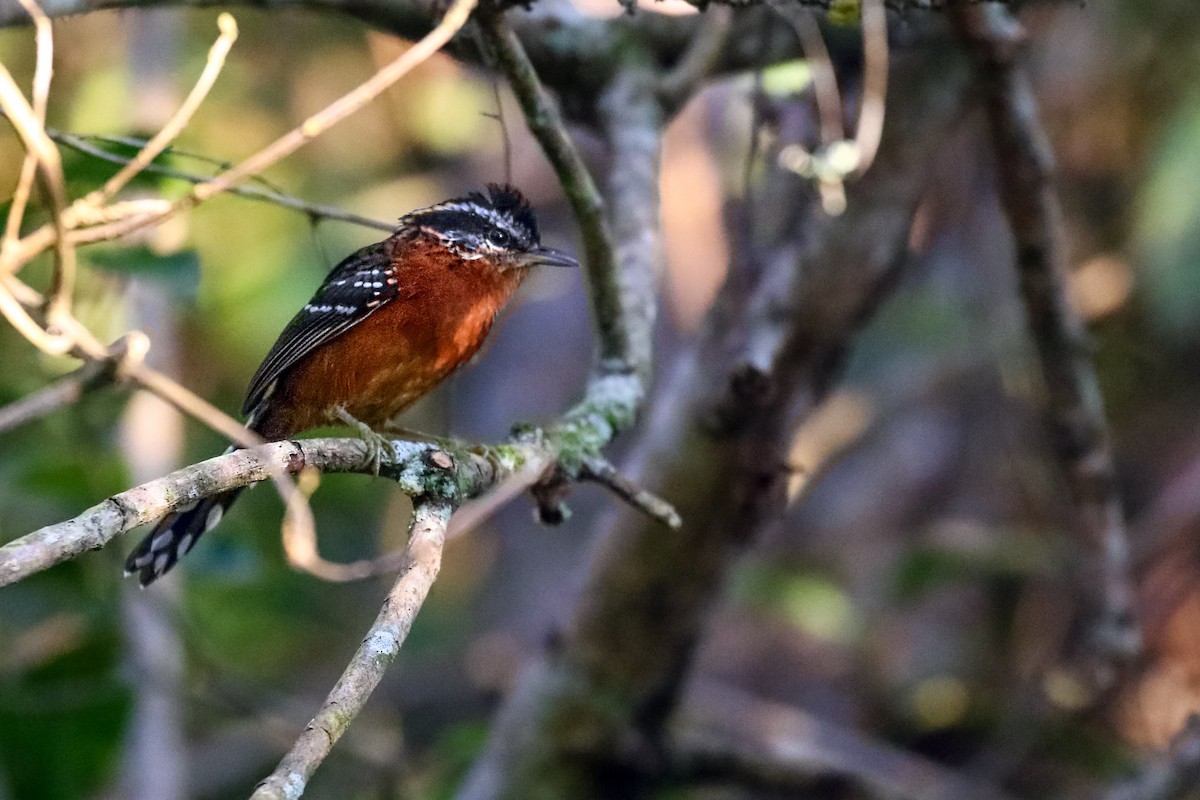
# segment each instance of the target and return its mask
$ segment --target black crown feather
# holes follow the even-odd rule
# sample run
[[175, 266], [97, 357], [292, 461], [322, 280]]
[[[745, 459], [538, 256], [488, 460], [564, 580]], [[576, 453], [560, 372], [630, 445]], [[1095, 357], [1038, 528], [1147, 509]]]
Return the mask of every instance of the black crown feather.
[[415, 210], [401, 219], [401, 225], [419, 225], [452, 239], [466, 242], [483, 237], [491, 230], [500, 227], [513, 236], [515, 246], [522, 249], [530, 249], [540, 244], [540, 236], [534, 214], [528, 201], [520, 191], [511, 185], [488, 183], [487, 194], [472, 192], [463, 197], [455, 198], [424, 209]]

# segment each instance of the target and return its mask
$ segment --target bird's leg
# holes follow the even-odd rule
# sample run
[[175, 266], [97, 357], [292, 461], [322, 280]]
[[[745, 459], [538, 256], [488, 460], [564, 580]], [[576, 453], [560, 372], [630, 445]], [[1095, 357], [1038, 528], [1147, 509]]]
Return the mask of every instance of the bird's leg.
[[429, 442], [445, 447], [455, 446], [457, 443], [454, 439], [435, 435], [411, 429], [398, 424], [393, 421], [389, 421], [383, 424], [383, 430], [398, 437], [420, 441]]
[[346, 425], [355, 429], [367, 447], [370, 465], [374, 474], [379, 475], [381, 465], [386, 453], [389, 461], [391, 460], [392, 447], [389, 440], [349, 413], [344, 407], [339, 405], [333, 409], [335, 416]]

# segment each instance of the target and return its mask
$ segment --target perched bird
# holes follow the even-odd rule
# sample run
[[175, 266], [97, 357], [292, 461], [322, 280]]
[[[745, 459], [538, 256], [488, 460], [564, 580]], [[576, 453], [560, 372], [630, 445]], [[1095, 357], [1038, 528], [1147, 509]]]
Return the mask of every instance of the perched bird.
[[[339, 421], [356, 426], [368, 441], [406, 408], [422, 397], [478, 351], [499, 313], [535, 265], [574, 267], [579, 263], [567, 253], [541, 246], [535, 217], [526, 199], [512, 186], [488, 185], [488, 195], [475, 193], [412, 212], [401, 218], [395, 232], [385, 240], [356, 251], [333, 268], [312, 299], [285, 328], [251, 380], [242, 411], [248, 428], [270, 441], [285, 439], [307, 429]], [[129, 555], [125, 567], [144, 587], [163, 575], [194, 546], [198, 538], [216, 525], [242, 489], [238, 489], [198, 501], [162, 519]]]

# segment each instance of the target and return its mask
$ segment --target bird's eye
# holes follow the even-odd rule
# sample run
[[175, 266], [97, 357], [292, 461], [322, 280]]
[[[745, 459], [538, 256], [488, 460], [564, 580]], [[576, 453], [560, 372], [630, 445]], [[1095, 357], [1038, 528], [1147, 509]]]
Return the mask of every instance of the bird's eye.
[[508, 232], [501, 230], [494, 230], [488, 234], [488, 242], [497, 247], [508, 247], [512, 245], [512, 237]]

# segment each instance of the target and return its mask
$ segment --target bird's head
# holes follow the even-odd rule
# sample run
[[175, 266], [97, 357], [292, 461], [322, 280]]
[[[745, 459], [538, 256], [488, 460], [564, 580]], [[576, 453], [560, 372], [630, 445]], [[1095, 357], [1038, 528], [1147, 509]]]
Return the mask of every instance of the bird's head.
[[400, 229], [416, 230], [433, 237], [458, 256], [466, 260], [484, 260], [502, 270], [540, 266], [577, 267], [579, 262], [568, 253], [541, 245], [536, 219], [526, 198], [516, 188], [506, 185], [488, 184], [488, 195], [474, 193], [411, 212], [400, 219]]

